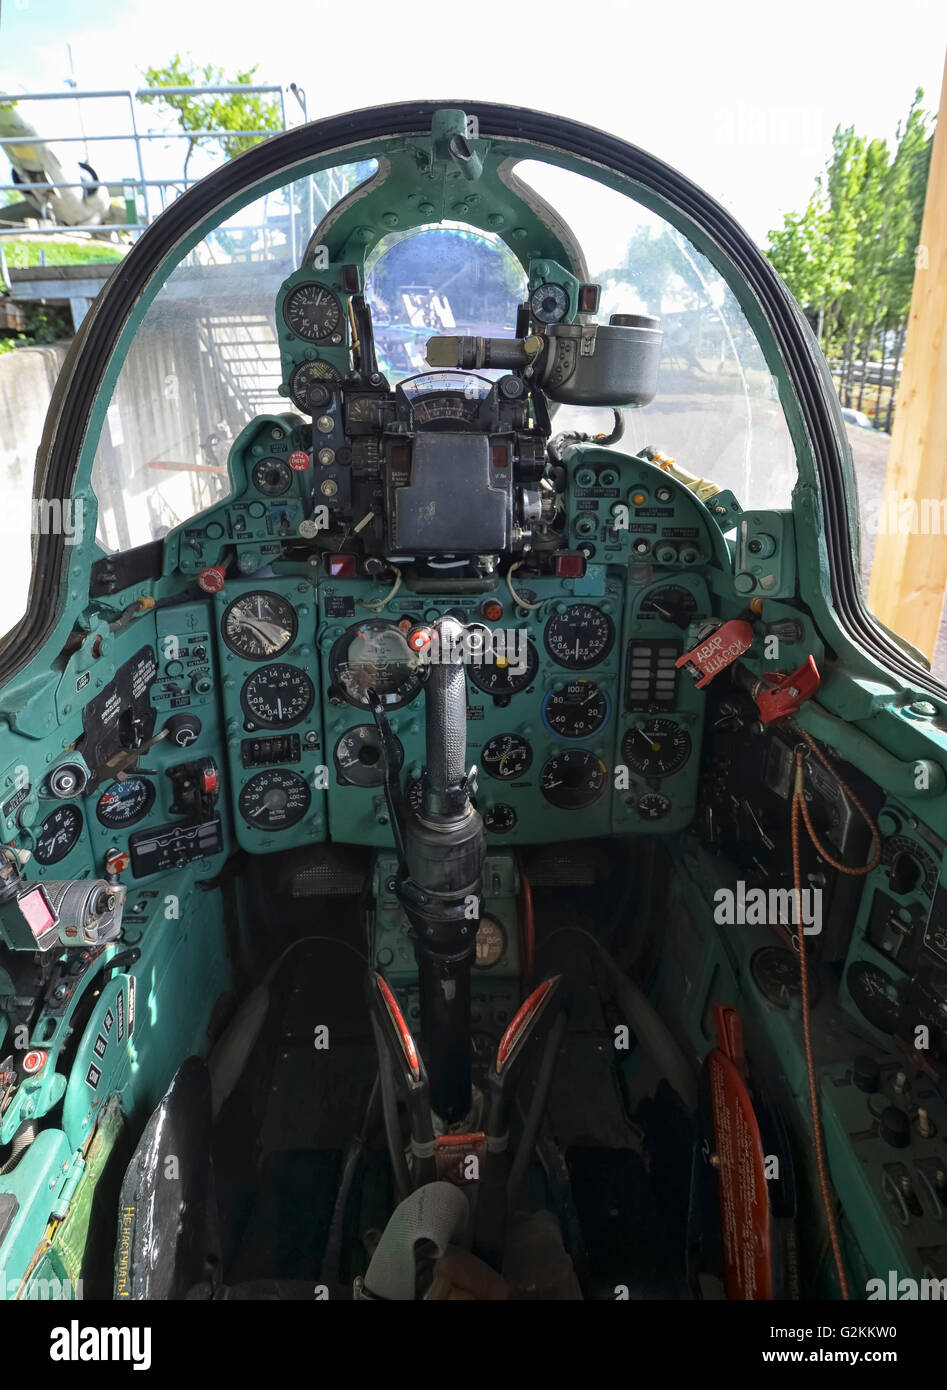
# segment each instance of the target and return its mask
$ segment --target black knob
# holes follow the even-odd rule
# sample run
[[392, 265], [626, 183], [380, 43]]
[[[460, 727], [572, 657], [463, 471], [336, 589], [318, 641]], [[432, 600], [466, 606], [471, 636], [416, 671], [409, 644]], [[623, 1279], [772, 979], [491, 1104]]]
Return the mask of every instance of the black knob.
[[902, 851], [895, 854], [890, 871], [889, 881], [892, 892], [900, 896], [906, 895], [916, 889], [923, 875], [923, 869], [919, 861], [910, 853]]
[[195, 742], [200, 734], [202, 726], [200, 720], [196, 715], [188, 714], [178, 714], [169, 718], [165, 725], [169, 739], [178, 747], [186, 747]]
[[878, 1062], [872, 1056], [860, 1055], [853, 1060], [853, 1081], [857, 1088], [867, 1093], [872, 1093], [878, 1090], [880, 1082], [880, 1070]]
[[910, 1140], [910, 1124], [907, 1114], [894, 1106], [890, 1106], [881, 1113], [879, 1124], [880, 1134], [884, 1141], [893, 1147], [900, 1148], [908, 1147]]

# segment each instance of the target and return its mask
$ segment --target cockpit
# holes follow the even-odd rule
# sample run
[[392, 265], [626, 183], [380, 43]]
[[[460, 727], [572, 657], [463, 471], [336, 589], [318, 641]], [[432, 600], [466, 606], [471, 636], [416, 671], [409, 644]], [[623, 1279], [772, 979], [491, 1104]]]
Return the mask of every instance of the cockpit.
[[887, 1272], [945, 1278], [947, 987], [945, 705], [937, 682], [867, 612], [856, 588], [850, 466], [826, 369], [788, 293], [720, 207], [652, 157], [582, 126], [507, 108], [417, 103], [316, 123], [252, 149], [183, 195], [129, 253], [90, 313], [62, 371], [40, 455], [32, 582], [0, 651], [0, 1258], [20, 1298], [38, 1278], [114, 1299], [847, 1299]]

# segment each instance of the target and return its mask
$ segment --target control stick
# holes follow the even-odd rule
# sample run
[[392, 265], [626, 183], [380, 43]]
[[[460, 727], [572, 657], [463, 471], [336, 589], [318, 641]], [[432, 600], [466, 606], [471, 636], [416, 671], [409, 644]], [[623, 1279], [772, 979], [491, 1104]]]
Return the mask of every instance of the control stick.
[[396, 890], [415, 933], [418, 947], [422, 1047], [426, 1057], [433, 1111], [448, 1125], [462, 1119], [469, 1113], [471, 1098], [470, 977], [479, 922], [485, 842], [482, 818], [471, 802], [465, 763], [466, 735], [466, 683], [462, 655], [465, 626], [448, 615], [429, 626], [414, 628], [407, 641], [428, 668], [425, 682], [426, 720], [426, 763], [418, 808], [406, 806], [399, 784], [392, 736], [381, 700], [370, 690], [369, 701], [386, 755], [386, 792], [399, 862]]

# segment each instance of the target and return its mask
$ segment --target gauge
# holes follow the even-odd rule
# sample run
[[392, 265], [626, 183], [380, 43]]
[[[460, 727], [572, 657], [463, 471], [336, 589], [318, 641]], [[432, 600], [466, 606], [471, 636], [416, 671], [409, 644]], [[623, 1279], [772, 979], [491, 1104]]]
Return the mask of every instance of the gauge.
[[591, 752], [577, 750], [566, 752], [553, 757], [544, 765], [540, 780], [540, 787], [545, 798], [555, 807], [566, 810], [585, 809], [598, 801], [606, 789], [607, 775], [605, 764]]
[[51, 865], [59, 862], [74, 848], [80, 837], [83, 826], [83, 815], [75, 805], [63, 805], [52, 812], [44, 819], [36, 835], [34, 854], [35, 861], [42, 865]]
[[368, 708], [368, 691], [374, 689], [387, 709], [399, 708], [415, 698], [421, 687], [423, 669], [416, 653], [409, 648], [404, 632], [395, 623], [382, 619], [368, 619], [349, 628], [333, 645], [330, 655], [330, 672], [333, 685], [347, 702], [357, 707]]
[[570, 303], [569, 296], [565, 288], [557, 284], [544, 284], [537, 287], [532, 293], [529, 300], [531, 316], [539, 322], [546, 324], [559, 323], [568, 312]]
[[254, 487], [265, 495], [275, 497], [284, 495], [292, 485], [292, 470], [287, 461], [274, 457], [260, 459], [253, 467], [251, 477]]
[[320, 342], [330, 338], [341, 342], [339, 331], [342, 319], [341, 305], [334, 293], [321, 284], [313, 283], [301, 283], [288, 293], [283, 304], [283, 316], [287, 325], [296, 336], [308, 342]]
[[520, 736], [513, 734], [501, 734], [490, 739], [481, 751], [481, 763], [485, 771], [491, 776], [499, 780], [513, 780], [526, 773], [532, 761], [532, 751], [528, 742]]
[[692, 591], [682, 585], [669, 584], [653, 590], [643, 599], [640, 608], [640, 613], [653, 613], [668, 622], [686, 628], [689, 618], [697, 612], [697, 600]]
[[[782, 1009], [788, 1009], [791, 1002], [801, 996], [800, 958], [787, 947], [768, 946], [757, 949], [750, 961], [750, 970], [753, 981], [770, 1004]], [[817, 1004], [821, 991], [821, 984], [817, 973], [810, 967], [808, 973], [810, 1003]]]
[[150, 810], [155, 800], [155, 789], [152, 783], [139, 776], [128, 776], [124, 780], [113, 782], [104, 792], [97, 803], [96, 812], [99, 822], [110, 827], [122, 827], [136, 823]]
[[581, 739], [590, 737], [603, 727], [609, 717], [610, 703], [607, 695], [596, 683], [589, 681], [576, 681], [568, 684], [558, 691], [549, 692], [545, 697], [542, 706], [542, 715], [547, 728], [554, 734], [563, 739]]
[[668, 797], [656, 792], [645, 793], [638, 801], [636, 807], [638, 813], [643, 819], [650, 820], [661, 819], [670, 812], [672, 803]]
[[467, 372], [448, 369], [423, 373], [403, 381], [397, 390], [413, 404], [418, 397], [439, 393], [461, 395], [468, 400], [485, 399], [490, 393], [493, 387], [492, 380]]
[[525, 660], [511, 659], [502, 655], [496, 655], [482, 663], [472, 663], [467, 667], [471, 682], [480, 690], [496, 697], [506, 697], [527, 689], [534, 681], [539, 665], [539, 658], [533, 644], [527, 641], [521, 650], [525, 653]]
[[247, 679], [241, 693], [241, 704], [247, 717], [253, 724], [269, 728], [281, 727], [298, 722], [308, 714], [315, 700], [315, 692], [312, 682], [303, 671], [285, 663], [273, 663], [260, 668]]
[[867, 1021], [878, 1030], [889, 1034], [894, 1032], [898, 1024], [901, 1007], [901, 999], [895, 983], [885, 971], [864, 960], [856, 960], [849, 966], [845, 977], [847, 986], [852, 999]]
[[498, 803], [486, 809], [483, 815], [484, 828], [491, 833], [498, 834], [506, 833], [514, 828], [517, 822], [516, 810], [510, 804]]
[[329, 396], [326, 386], [326, 382], [337, 382], [341, 380], [341, 375], [337, 369], [329, 363], [317, 360], [303, 363], [292, 372], [289, 381], [289, 390], [292, 401], [304, 413], [313, 414], [327, 403]]
[[937, 887], [939, 872], [936, 862], [918, 842], [905, 835], [894, 835], [887, 838], [884, 843], [883, 862], [889, 866], [892, 889], [902, 896], [915, 889], [922, 891], [929, 897], [933, 897]]
[[608, 615], [590, 604], [572, 604], [564, 612], [553, 614], [545, 627], [544, 640], [547, 651], [556, 663], [571, 669], [586, 669], [603, 661], [611, 650], [615, 637], [614, 623]]
[[475, 959], [473, 963], [475, 968], [487, 969], [496, 965], [503, 955], [506, 944], [506, 937], [502, 925], [493, 917], [484, 914], [480, 919], [475, 942]]
[[298, 626], [295, 610], [287, 600], [275, 593], [260, 590], [246, 593], [233, 600], [224, 611], [221, 622], [223, 640], [231, 651], [248, 660], [262, 660], [276, 656], [292, 645], [296, 638]]
[[281, 769], [270, 769], [254, 775], [242, 788], [238, 801], [240, 814], [249, 825], [264, 830], [282, 830], [293, 826], [304, 817], [310, 805], [311, 795], [306, 781], [296, 773]]
[[[367, 788], [384, 785], [386, 766], [386, 759], [378, 731], [374, 724], [363, 724], [351, 727], [339, 739], [333, 752], [339, 779], [344, 784]], [[395, 738], [396, 764], [399, 769], [403, 763], [403, 747]]]
[[638, 775], [647, 778], [661, 778], [670, 776], [685, 764], [691, 753], [691, 741], [689, 733], [673, 720], [657, 718], [628, 730], [622, 741], [621, 748], [623, 760]]
[[463, 395], [455, 392], [448, 395], [421, 396], [412, 402], [412, 421], [417, 428], [438, 423], [452, 423], [471, 424], [477, 420], [479, 405], [477, 399], [468, 399]]

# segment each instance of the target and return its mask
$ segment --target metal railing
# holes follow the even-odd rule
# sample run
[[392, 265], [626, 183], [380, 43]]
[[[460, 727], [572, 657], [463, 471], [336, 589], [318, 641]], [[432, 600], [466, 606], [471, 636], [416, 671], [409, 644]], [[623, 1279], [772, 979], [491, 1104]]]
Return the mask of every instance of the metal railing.
[[[108, 227], [124, 233], [141, 233], [172, 200], [166, 196], [169, 188], [181, 192], [200, 180], [193, 178], [148, 178], [145, 157], [150, 141], [218, 141], [246, 138], [264, 139], [280, 132], [247, 128], [188, 131], [153, 131], [140, 129], [136, 104], [149, 98], [188, 95], [279, 95], [281, 131], [287, 129], [286, 94], [291, 93], [300, 107], [303, 119], [307, 119], [305, 91], [292, 82], [286, 87], [271, 84], [249, 85], [236, 84], [200, 87], [149, 87], [137, 89], [106, 89], [90, 92], [73, 90], [52, 92], [0, 94], [0, 105], [52, 101], [127, 100], [130, 129], [107, 134], [24, 135], [0, 137], [0, 149], [32, 142], [50, 145], [99, 142], [130, 143], [134, 148], [138, 175], [116, 179], [101, 178], [102, 187], [133, 189], [136, 204], [140, 191], [142, 215], [139, 221], [111, 224], [98, 223], [37, 228], [20, 225], [0, 228], [0, 237], [91, 232], [100, 233]], [[76, 188], [78, 182], [30, 184], [21, 183], [0, 183], [0, 192], [15, 191], [25, 196], [30, 190]], [[148, 189], [162, 189], [158, 210], [153, 211]], [[293, 225], [292, 238], [295, 253], [295, 229]]]

